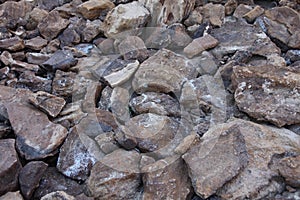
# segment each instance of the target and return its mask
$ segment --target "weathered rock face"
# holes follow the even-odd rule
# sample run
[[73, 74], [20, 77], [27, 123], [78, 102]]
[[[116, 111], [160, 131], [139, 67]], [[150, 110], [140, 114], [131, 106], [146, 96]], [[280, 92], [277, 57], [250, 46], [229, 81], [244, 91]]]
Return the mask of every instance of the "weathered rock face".
[[[105, 30], [105, 35], [112, 38], [118, 34], [122, 32], [141, 27], [147, 22], [148, 18], [150, 15], [149, 11], [139, 3], [134, 1], [134, 2], [126, 4], [121, 4], [116, 7], [109, 12], [106, 17], [104, 22]], [[136, 12], [131, 12], [134, 10]]]
[[87, 19], [93, 20], [94, 19], [98, 18], [103, 12], [106, 13], [115, 7], [113, 3], [109, 0], [90, 0], [83, 3], [78, 6], [78, 11]]
[[47, 45], [48, 41], [39, 36], [34, 38], [33, 38], [29, 40], [26, 40], [25, 43], [25, 47], [29, 48], [33, 50], [40, 50]]
[[31, 199], [32, 196], [36, 188], [38, 188], [41, 177], [42, 179], [43, 174], [47, 168], [48, 165], [45, 163], [41, 161], [32, 161], [25, 165], [20, 172], [19, 176], [19, 180], [21, 192], [25, 199]]
[[17, 84], [16, 85], [17, 88], [27, 88], [34, 92], [40, 91], [51, 92], [51, 86], [52, 80], [38, 76], [36, 76], [34, 72], [30, 71], [24, 71], [20, 76]]
[[180, 22], [189, 15], [195, 4], [195, 0], [188, 1], [186, 0], [181, 0], [176, 2], [176, 5], [174, 5], [174, 2], [170, 0], [161, 1], [157, 0], [139, 0], [139, 2], [143, 3], [146, 8], [150, 11], [152, 18], [150, 23], [149, 21], [149, 27], [152, 27], [164, 25], [164, 24], [169, 25], [178, 22]]
[[196, 78], [197, 74], [196, 70], [191, 63], [189, 63], [187, 59], [166, 49], [164, 49], [159, 51], [154, 55], [142, 63], [136, 73], [132, 82], [133, 89], [138, 93], [147, 92], [165, 92], [163, 93], [173, 92], [178, 93], [181, 88], [181, 86], [185, 79], [189, 79]]
[[144, 173], [143, 178], [144, 190], [143, 199], [188, 199], [192, 191], [191, 183], [188, 177], [186, 166], [181, 158], [177, 156], [169, 157], [165, 159], [158, 161], [152, 164], [147, 165], [142, 168], [142, 172]]
[[235, 100], [240, 110], [257, 119], [270, 122], [280, 127], [286, 125], [296, 124], [300, 122], [299, 97], [299, 92], [298, 94], [299, 86], [300, 74], [292, 71], [287, 68], [270, 66], [244, 67], [236, 66], [233, 70], [232, 78], [236, 89], [235, 94]]
[[141, 62], [148, 58], [148, 53], [145, 45], [142, 39], [136, 36], [132, 36], [128, 37], [121, 42], [118, 47], [121, 55], [123, 55], [124, 59], [127, 60], [134, 60], [136, 59]]
[[54, 71], [58, 69], [61, 70], [66, 70], [73, 66], [77, 63], [77, 61], [73, 56], [72, 52], [69, 50], [58, 50], [60, 51], [56, 51], [47, 61], [43, 63], [43, 67], [48, 70], [50, 71], [52, 70]]
[[91, 169], [95, 163], [96, 162], [96, 158], [90, 153], [88, 147], [86, 147], [84, 142], [81, 140], [85, 140], [85, 136], [80, 134], [81, 133], [77, 133], [76, 129], [73, 129], [69, 134], [62, 147], [61, 148], [57, 164], [57, 169], [65, 175], [73, 179], [82, 180], [86, 180], [89, 175]]
[[19, 191], [15, 192], [9, 192], [2, 196], [0, 196], [0, 200], [23, 200], [23, 198]]
[[62, 191], [57, 191], [47, 194], [40, 199], [43, 200], [63, 200], [61, 199], [66, 200], [75, 200], [77, 199], [73, 196], [67, 194], [66, 192]]
[[22, 167], [20, 162], [19, 161], [17, 153], [15, 150], [15, 140], [13, 139], [2, 139], [4, 140], [0, 140], [0, 158], [1, 156], [0, 165], [0, 196], [10, 191], [15, 191], [18, 187], [18, 175]]
[[110, 154], [106, 155], [103, 159], [97, 162], [94, 166], [91, 172], [91, 175], [87, 181], [87, 185], [88, 189], [93, 196], [97, 199], [132, 199], [136, 194], [138, 188], [141, 183], [141, 176], [139, 172], [139, 167], [140, 155], [135, 151], [116, 150]]
[[16, 37], [12, 37], [7, 39], [4, 39], [0, 40], [0, 49], [3, 49], [12, 51], [16, 51], [21, 50], [25, 48], [24, 41], [20, 38], [17, 36]]
[[210, 4], [205, 4], [203, 7], [203, 15], [204, 21], [208, 21], [214, 26], [221, 27], [221, 24], [222, 26], [225, 15], [225, 8], [223, 5], [219, 4], [215, 4], [209, 3]]
[[75, 77], [76, 77], [76, 73], [70, 72], [64, 72], [60, 70], [57, 70], [54, 77], [52, 87], [52, 94], [56, 95], [60, 97], [66, 98], [70, 97], [73, 93], [73, 89]]
[[216, 193], [224, 199], [236, 199], [253, 198], [257, 199], [264, 198], [282, 188], [282, 184], [272, 178], [278, 176], [278, 172], [271, 170], [269, 164], [273, 156], [287, 152], [299, 152], [299, 136], [292, 132], [285, 129], [280, 129], [269, 126], [265, 126], [241, 120], [234, 120], [234, 121], [214, 127], [205, 134], [199, 144], [191, 148], [183, 157], [188, 166], [189, 174], [193, 184], [194, 189], [197, 194], [206, 198], [215, 193]]

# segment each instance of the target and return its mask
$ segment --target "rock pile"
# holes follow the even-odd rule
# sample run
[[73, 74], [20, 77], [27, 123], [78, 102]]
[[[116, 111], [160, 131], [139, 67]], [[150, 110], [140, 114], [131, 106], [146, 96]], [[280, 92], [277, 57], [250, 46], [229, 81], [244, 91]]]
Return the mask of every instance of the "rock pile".
[[0, 200], [13, 199], [27, 200], [74, 199], [126, 199], [148, 200], [152, 199], [223, 200], [256, 199], [294, 200], [300, 197], [300, 0], [282, 0], [273, 2], [266, 0], [207, 0], [180, 0], [175, 3], [171, 0], [38, 0], [0, 1]]

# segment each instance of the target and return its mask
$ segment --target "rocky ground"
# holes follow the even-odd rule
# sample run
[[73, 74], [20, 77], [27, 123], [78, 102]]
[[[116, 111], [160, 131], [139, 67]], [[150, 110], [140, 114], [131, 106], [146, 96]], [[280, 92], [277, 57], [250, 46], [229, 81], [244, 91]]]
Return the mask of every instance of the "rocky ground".
[[255, 199], [290, 200], [300, 199], [300, 0], [271, 1], [267, 0], [138, 0], [32, 0], [10, 1], [0, 0], [0, 200], [59, 199], [78, 200], [101, 199], [133, 199], [154, 200], [158, 199], [229, 200]]

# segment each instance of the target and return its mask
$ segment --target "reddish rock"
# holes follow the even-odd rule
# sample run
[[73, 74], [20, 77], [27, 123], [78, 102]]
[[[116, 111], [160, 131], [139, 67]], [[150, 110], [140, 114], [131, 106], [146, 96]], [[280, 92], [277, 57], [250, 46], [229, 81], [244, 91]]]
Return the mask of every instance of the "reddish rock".
[[0, 40], [0, 49], [3, 49], [11, 51], [17, 51], [21, 50], [25, 48], [24, 41], [17, 36], [13, 37], [7, 39], [4, 39]]
[[2, 139], [4, 140], [0, 140], [0, 158], [1, 156], [0, 164], [0, 196], [10, 191], [15, 191], [18, 187], [18, 174], [22, 167], [20, 162], [19, 161], [17, 153], [15, 150], [15, 140], [13, 139]]
[[60, 17], [59, 13], [56, 11], [51, 11], [48, 16], [43, 19], [38, 25], [38, 30], [39, 28], [40, 33], [45, 39], [50, 40], [54, 38], [64, 29], [68, 26], [69, 22], [69, 20], [64, 19]]
[[45, 163], [41, 161], [32, 161], [25, 165], [20, 172], [19, 177], [19, 181], [21, 192], [25, 199], [31, 199], [32, 196], [36, 188], [38, 188], [40, 180], [42, 177], [48, 165]]
[[29, 40], [25, 40], [25, 47], [29, 48], [33, 50], [40, 50], [47, 45], [48, 41], [39, 36], [34, 38], [33, 38]]
[[106, 13], [115, 7], [115, 5], [109, 0], [90, 0], [81, 4], [77, 7], [79, 12], [83, 15], [84, 18], [91, 20], [98, 18], [101, 14]]

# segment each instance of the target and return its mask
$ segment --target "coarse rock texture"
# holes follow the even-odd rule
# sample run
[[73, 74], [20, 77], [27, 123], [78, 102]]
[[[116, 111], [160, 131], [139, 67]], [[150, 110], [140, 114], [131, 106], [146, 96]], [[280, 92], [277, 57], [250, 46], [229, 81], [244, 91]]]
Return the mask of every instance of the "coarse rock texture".
[[107, 12], [114, 8], [116, 6], [109, 0], [89, 0], [79, 5], [78, 8], [79, 12], [87, 19], [91, 20], [95, 19], [100, 16], [103, 12]]
[[57, 191], [47, 194], [40, 199], [43, 200], [74, 200], [77, 199], [73, 196], [67, 194], [66, 192], [62, 191]]
[[[197, 194], [206, 198], [216, 193], [225, 199], [243, 199], [247, 198], [254, 199], [266, 198], [273, 193], [282, 189], [282, 183], [273, 178], [278, 176], [278, 172], [270, 169], [269, 165], [273, 156], [287, 152], [299, 152], [299, 143], [300, 139], [298, 135], [286, 129], [279, 129], [271, 126], [255, 124], [256, 123], [240, 120], [234, 120], [234, 121], [219, 125], [211, 129], [202, 137], [202, 141], [197, 145], [191, 148], [183, 157], [187, 164], [194, 189]], [[202, 165], [197, 164], [202, 162]]]
[[21, 194], [20, 195], [20, 191], [16, 191], [18, 192], [9, 192], [2, 196], [0, 196], [0, 200], [23, 200], [23, 198]]

